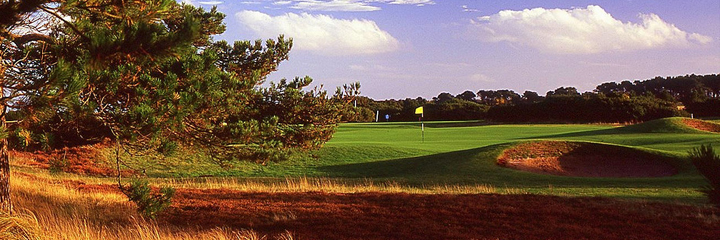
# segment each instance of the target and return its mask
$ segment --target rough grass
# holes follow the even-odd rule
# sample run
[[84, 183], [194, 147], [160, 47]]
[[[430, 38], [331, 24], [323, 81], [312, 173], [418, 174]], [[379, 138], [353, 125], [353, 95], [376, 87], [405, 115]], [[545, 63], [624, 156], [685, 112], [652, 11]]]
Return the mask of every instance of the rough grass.
[[[363, 182], [370, 182], [376, 186], [394, 182], [408, 191], [432, 191], [449, 187], [475, 188], [479, 186], [486, 186], [500, 193], [514, 191], [544, 194], [561, 194], [581, 196], [602, 196], [688, 202], [698, 204], [707, 202], [697, 190], [704, 185], [704, 180], [686, 158], [687, 151], [702, 144], [720, 143], [720, 135], [698, 131], [670, 131], [684, 126], [677, 125], [683, 118], [671, 118], [650, 122], [633, 127], [620, 127], [609, 125], [567, 125], [559, 124], [519, 125], [484, 125], [471, 122], [451, 123], [438, 123], [426, 129], [425, 142], [420, 140], [420, 126], [416, 123], [390, 123], [342, 124], [332, 140], [322, 149], [312, 152], [309, 157], [262, 165], [240, 162], [229, 168], [223, 168], [214, 163], [210, 157], [188, 150], [173, 157], [123, 156], [124, 162], [135, 172], [146, 172], [149, 177], [171, 178], [220, 177], [225, 179], [240, 178], [239, 183], [249, 178], [253, 181], [279, 183], [305, 178], [315, 180], [329, 179], [341, 183], [349, 188], [363, 188]], [[496, 159], [506, 149], [518, 143], [532, 140], [557, 140], [612, 144], [647, 152], [668, 159], [679, 170], [675, 176], [652, 179], [644, 178], [621, 179], [583, 178], [560, 176], [546, 176], [507, 169], [497, 166]], [[665, 129], [659, 132], [647, 131], [652, 128]]]
[[[40, 173], [36, 175], [13, 174], [15, 205], [24, 209], [25, 214], [17, 217], [28, 234], [28, 239], [160, 239], [439, 239], [578, 239], [597, 238], [610, 239], [623, 238], [638, 239], [650, 236], [662, 236], [672, 239], [708, 239], [720, 233], [720, 219], [716, 210], [703, 207], [661, 203], [626, 201], [598, 198], [570, 198], [524, 194], [499, 195], [495, 194], [421, 194], [372, 192], [350, 193], [331, 193], [313, 190], [333, 188], [338, 183], [329, 183], [325, 180], [290, 180], [281, 187], [299, 190], [299, 192], [240, 191], [228, 189], [186, 188], [178, 189], [178, 195], [169, 211], [161, 215], [156, 222], [140, 218], [126, 200], [118, 197], [121, 193], [110, 185], [87, 184], [77, 177], [68, 182], [63, 176]], [[220, 181], [219, 186], [231, 186], [232, 182]], [[93, 217], [92, 213], [109, 217]], [[0, 217], [1, 223], [7, 218]]]
[[55, 239], [80, 240], [111, 239], [126, 240], [137, 239], [164, 240], [215, 239], [219, 240], [232, 239], [293, 239], [292, 233], [285, 233], [273, 236], [268, 236], [260, 234], [251, 230], [216, 228], [201, 230], [179, 228], [144, 219], [136, 214], [134, 207], [122, 193], [110, 191], [98, 191], [91, 189], [79, 190], [77, 180], [69, 180], [59, 177], [40, 174], [39, 175], [13, 174], [11, 179], [12, 185], [11, 193], [14, 205], [20, 209], [11, 216], [6, 214], [0, 214], [0, 239]]
[[41, 239], [40, 225], [37, 219], [33, 213], [28, 211], [24, 211], [11, 214], [4, 212], [0, 213], [0, 239], [15, 240], [30, 240]]

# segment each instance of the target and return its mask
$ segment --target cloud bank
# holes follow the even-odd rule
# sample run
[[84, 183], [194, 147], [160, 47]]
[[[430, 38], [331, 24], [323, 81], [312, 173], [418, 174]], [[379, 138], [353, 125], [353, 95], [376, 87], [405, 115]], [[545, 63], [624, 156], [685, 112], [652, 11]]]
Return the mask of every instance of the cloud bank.
[[365, 2], [360, 1], [338, 0], [325, 1], [313, 0], [303, 0], [299, 1], [295, 1], [294, 3], [287, 3], [293, 5], [289, 8], [311, 11], [376, 11], [381, 9], [380, 7], [372, 6]]
[[260, 38], [274, 38], [281, 34], [293, 38], [294, 49], [310, 51], [323, 55], [357, 55], [389, 52], [399, 49], [399, 42], [388, 33], [380, 29], [374, 21], [353, 19], [354, 20], [337, 19], [327, 15], [316, 15], [305, 13], [298, 14], [292, 13], [276, 16], [271, 16], [258, 11], [240, 11], [235, 15], [240, 23], [255, 33]]
[[372, 4], [410, 5], [421, 6], [436, 4], [431, 0], [278, 0], [280, 1], [275, 1], [271, 4], [278, 6], [285, 5], [290, 8], [308, 11], [323, 11], [346, 12], [376, 11], [381, 10], [381, 8]]
[[480, 17], [477, 21], [472, 21], [472, 33], [482, 41], [491, 42], [510, 42], [535, 48], [545, 52], [572, 54], [587, 54], [618, 51], [626, 51], [670, 47], [689, 47], [695, 45], [703, 45], [711, 42], [713, 38], [695, 33], [688, 33], [679, 29], [675, 26], [664, 21], [658, 16], [654, 14], [639, 14], [641, 23], [622, 22], [616, 19], [599, 6], [590, 5], [586, 8], [564, 9], [550, 9], [538, 8], [519, 11], [505, 10], [492, 15]]

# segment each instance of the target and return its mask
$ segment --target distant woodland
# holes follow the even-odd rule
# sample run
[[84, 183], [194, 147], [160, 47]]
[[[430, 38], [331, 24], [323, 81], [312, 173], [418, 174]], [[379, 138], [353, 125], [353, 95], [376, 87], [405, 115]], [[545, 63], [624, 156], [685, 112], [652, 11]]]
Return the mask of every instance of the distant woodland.
[[703, 76], [693, 75], [670, 77], [657, 77], [653, 79], [604, 83], [597, 86], [593, 91], [581, 93], [574, 87], [561, 87], [541, 95], [532, 91], [518, 93], [512, 90], [490, 90], [466, 91], [456, 95], [444, 92], [431, 99], [420, 98], [397, 100], [383, 100], [379, 101], [364, 97], [357, 98], [357, 107], [347, 109], [343, 120], [353, 122], [366, 122], [375, 121], [376, 114], [379, 113], [379, 121], [411, 121], [418, 120], [418, 115], [414, 114], [416, 107], [424, 106], [424, 120], [486, 120], [500, 122], [547, 122], [570, 123], [625, 123], [640, 122], [660, 118], [676, 116], [713, 117], [720, 117], [720, 75], [712, 74]]

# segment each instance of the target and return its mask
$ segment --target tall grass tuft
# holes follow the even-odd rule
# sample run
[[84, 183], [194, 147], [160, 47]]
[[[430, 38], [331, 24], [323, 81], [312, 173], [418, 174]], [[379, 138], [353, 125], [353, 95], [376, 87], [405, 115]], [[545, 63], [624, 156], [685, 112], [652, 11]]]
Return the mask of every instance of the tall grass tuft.
[[187, 178], [155, 179], [153, 183], [171, 186], [177, 188], [221, 189], [225, 189], [253, 192], [310, 192], [345, 193], [381, 192], [394, 193], [429, 194], [478, 194], [499, 193], [500, 191], [494, 187], [486, 184], [468, 185], [444, 185], [412, 186], [391, 181], [381, 182], [373, 181], [369, 179], [359, 180], [355, 180], [324, 178], [316, 178], [300, 177], [298, 178], [272, 179], [250, 179], [228, 178]]
[[695, 148], [689, 152], [690, 158], [693, 163], [701, 174], [706, 178], [710, 185], [705, 189], [701, 190], [709, 199], [711, 203], [720, 208], [720, 156], [716, 155], [711, 145], [702, 145], [698, 148]]
[[39, 224], [37, 218], [30, 212], [27, 211], [19, 213], [11, 214], [3, 212], [0, 213], [0, 239], [14, 240], [18, 239], [28, 240], [41, 239]]

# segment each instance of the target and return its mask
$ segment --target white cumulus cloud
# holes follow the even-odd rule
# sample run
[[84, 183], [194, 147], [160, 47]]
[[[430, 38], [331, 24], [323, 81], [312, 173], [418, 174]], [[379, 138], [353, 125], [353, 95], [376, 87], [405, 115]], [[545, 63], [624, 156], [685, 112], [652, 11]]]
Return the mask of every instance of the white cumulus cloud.
[[434, 0], [276, 0], [272, 5], [289, 5], [290, 8], [308, 11], [342, 11], [349, 12], [372, 11], [376, 11], [381, 10], [381, 7], [375, 5], [380, 4], [403, 5], [409, 5], [422, 6], [435, 4]]
[[381, 8], [374, 6], [369, 5], [365, 2], [361, 1], [347, 0], [332, 0], [328, 1], [316, 0], [300, 0], [295, 3], [291, 8], [311, 11], [376, 11], [381, 9]]
[[639, 14], [640, 23], [624, 22], [616, 19], [599, 6], [591, 5], [586, 8], [564, 9], [550, 9], [538, 8], [519, 11], [505, 10], [492, 15], [480, 17], [477, 21], [473, 21], [473, 34], [486, 42], [500, 42], [505, 41], [528, 46], [552, 53], [563, 53], [580, 54], [660, 48], [665, 47], [685, 47], [706, 44], [712, 41], [711, 37], [695, 33], [688, 33], [665, 21], [655, 14]]
[[469, 75], [469, 80], [473, 82], [480, 83], [492, 83], [496, 82], [496, 80], [492, 78], [487, 76], [488, 75], [477, 73], [479, 74], [474, 74], [470, 76]]
[[219, 5], [223, 3], [223, 1], [200, 1], [186, 0], [181, 1], [186, 4], [193, 5]]
[[349, 55], [372, 54], [394, 51], [398, 49], [399, 43], [395, 38], [385, 31], [381, 30], [374, 21], [358, 19], [349, 20], [343, 19], [337, 19], [331, 16], [321, 14], [317, 15], [305, 13], [298, 14], [292, 13], [276, 16], [271, 16], [261, 12], [245, 10], [240, 12], [235, 15], [239, 22], [252, 31], [260, 38], [274, 38], [281, 34], [293, 38], [294, 49], [316, 52], [323, 55]]
[[420, 6], [431, 5], [436, 4], [431, 0], [374, 0], [374, 1], [386, 3], [390, 4], [407, 5], [413, 5]]

